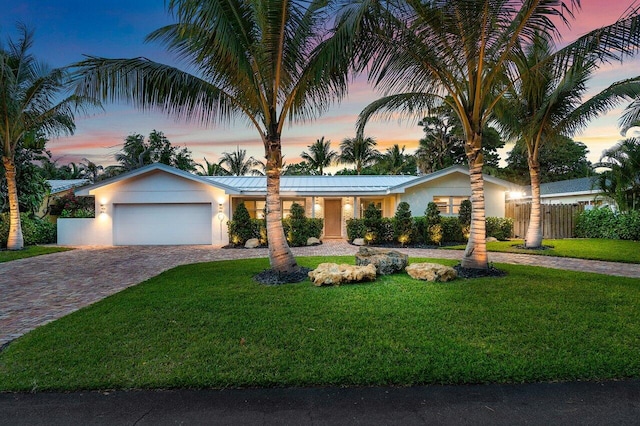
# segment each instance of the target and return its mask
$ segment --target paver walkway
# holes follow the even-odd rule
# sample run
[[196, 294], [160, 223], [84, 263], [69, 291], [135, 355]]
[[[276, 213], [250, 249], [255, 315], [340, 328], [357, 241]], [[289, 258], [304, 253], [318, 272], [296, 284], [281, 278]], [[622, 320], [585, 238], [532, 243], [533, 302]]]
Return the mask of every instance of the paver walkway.
[[[267, 249], [239, 250], [229, 250], [208, 246], [169, 246], [85, 247], [70, 251], [23, 259], [0, 264], [0, 346], [41, 325], [45, 324], [154, 276], [178, 265], [229, 259], [267, 257]], [[554, 268], [640, 278], [640, 265], [506, 253], [488, 253], [491, 262], [542, 266]], [[354, 255], [358, 248], [340, 240], [327, 240], [322, 246], [293, 248], [295, 256], [342, 255]], [[460, 259], [462, 251], [422, 249], [401, 249], [411, 257]]]

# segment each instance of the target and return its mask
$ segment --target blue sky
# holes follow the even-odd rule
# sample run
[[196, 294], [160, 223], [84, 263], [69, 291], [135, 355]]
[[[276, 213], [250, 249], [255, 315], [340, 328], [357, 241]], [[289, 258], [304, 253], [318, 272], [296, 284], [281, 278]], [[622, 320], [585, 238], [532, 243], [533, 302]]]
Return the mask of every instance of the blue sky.
[[[172, 58], [158, 45], [144, 43], [145, 36], [153, 30], [171, 22], [163, 0], [59, 0], [53, 1], [32, 0], [8, 2], [0, 16], [0, 36], [4, 44], [7, 35], [15, 36], [15, 22], [22, 22], [36, 31], [33, 53], [40, 59], [54, 67], [64, 66], [82, 59], [84, 55], [127, 58], [141, 56], [164, 63], [173, 63]], [[52, 140], [47, 146], [62, 165], [85, 157], [104, 165], [113, 164], [113, 154], [118, 151], [125, 137], [133, 132], [148, 135], [152, 129], [163, 131], [174, 145], [187, 146], [193, 153], [194, 160], [201, 162], [204, 156], [210, 161], [215, 160], [225, 151], [233, 151], [238, 145], [257, 158], [263, 158], [263, 148], [256, 130], [240, 122], [224, 127], [205, 128], [176, 121], [160, 114], [143, 114], [125, 105], [106, 104], [104, 112], [97, 112], [88, 117], [79, 117], [76, 121], [77, 129], [74, 136]], [[282, 139], [285, 161], [298, 162], [300, 152], [322, 136], [332, 141], [332, 148], [336, 150], [342, 138], [354, 136], [354, 124], [359, 111], [378, 96], [364, 81], [358, 80], [352, 85], [348, 98], [315, 122], [296, 124], [284, 130]], [[566, 42], [594, 28], [613, 23], [633, 1], [582, 0], [582, 11], [565, 36]], [[381, 152], [395, 143], [406, 146], [408, 152], [414, 151], [423, 132], [417, 125], [417, 120], [411, 123], [373, 122], [367, 127], [367, 134], [377, 138]], [[590, 150], [589, 160], [597, 161], [603, 149], [609, 148], [621, 139], [616, 124], [621, 108], [593, 122], [587, 130], [573, 139], [587, 143]], [[592, 81], [593, 93], [618, 80], [640, 74], [639, 62], [635, 60], [621, 65], [605, 66]]]

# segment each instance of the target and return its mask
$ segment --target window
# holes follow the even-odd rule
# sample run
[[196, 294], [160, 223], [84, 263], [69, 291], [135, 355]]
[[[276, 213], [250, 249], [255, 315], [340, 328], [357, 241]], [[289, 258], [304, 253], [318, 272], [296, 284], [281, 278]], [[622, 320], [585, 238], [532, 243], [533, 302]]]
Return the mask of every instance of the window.
[[374, 204], [377, 209], [382, 210], [383, 204], [383, 199], [360, 199], [360, 218], [364, 218], [364, 213], [366, 209], [370, 204]]
[[305, 201], [307, 201], [303, 198], [300, 198], [296, 199], [290, 199], [282, 200], [282, 210], [283, 218], [289, 217], [292, 204], [296, 203], [302, 207], [306, 210], [306, 205]]
[[266, 200], [254, 199], [245, 199], [233, 198], [233, 213], [239, 204], [243, 202], [248, 211], [251, 218], [264, 218], [264, 211], [266, 204]]
[[[239, 204], [243, 202], [248, 211], [251, 218], [263, 219], [265, 214], [266, 200], [262, 199], [250, 199], [234, 198], [232, 203], [233, 213]], [[294, 202], [305, 208], [305, 198], [297, 198], [295, 199], [285, 199], [281, 202], [283, 217], [289, 217], [291, 206]]]
[[462, 201], [470, 199], [466, 196], [434, 196], [433, 201], [436, 203], [441, 214], [450, 215], [458, 215], [459, 211]]

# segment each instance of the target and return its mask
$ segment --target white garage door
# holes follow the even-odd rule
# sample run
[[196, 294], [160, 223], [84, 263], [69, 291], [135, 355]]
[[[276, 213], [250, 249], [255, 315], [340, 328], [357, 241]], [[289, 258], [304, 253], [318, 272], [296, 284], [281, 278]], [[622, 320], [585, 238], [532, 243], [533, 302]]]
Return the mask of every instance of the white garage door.
[[115, 204], [114, 209], [114, 245], [176, 245], [199, 244], [212, 244], [211, 204]]

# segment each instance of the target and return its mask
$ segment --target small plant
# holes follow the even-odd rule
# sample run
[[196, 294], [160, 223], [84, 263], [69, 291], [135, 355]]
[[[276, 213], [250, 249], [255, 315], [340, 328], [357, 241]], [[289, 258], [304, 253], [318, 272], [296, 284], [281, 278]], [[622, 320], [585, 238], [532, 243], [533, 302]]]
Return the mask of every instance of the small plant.
[[395, 239], [403, 245], [408, 243], [410, 241], [411, 233], [413, 222], [411, 214], [410, 205], [406, 202], [399, 203], [395, 214], [393, 223], [394, 227], [394, 235]]
[[350, 242], [357, 238], [364, 238], [366, 233], [366, 227], [363, 219], [358, 219], [354, 218], [346, 220], [347, 237]]
[[425, 239], [431, 243], [439, 245], [442, 241], [443, 234], [442, 233], [441, 219], [440, 212], [436, 203], [434, 202], [429, 202], [425, 211], [426, 225], [426, 230], [427, 234]]
[[[372, 244], [376, 243], [378, 237], [381, 233], [382, 217], [382, 213], [381, 209], [377, 208], [372, 202], [367, 207], [364, 212], [364, 224], [366, 228], [366, 232], [372, 239], [370, 240]], [[367, 235], [365, 235], [365, 239], [367, 239]]]
[[237, 206], [233, 216], [233, 220], [228, 222], [228, 229], [231, 243], [235, 245], [243, 245], [250, 239], [255, 237], [254, 227], [250, 215], [243, 202], [241, 202]]
[[470, 234], [470, 230], [472, 210], [472, 206], [471, 201], [467, 199], [467, 200], [462, 201], [459, 211], [458, 220], [460, 224], [462, 233], [465, 239], [468, 239]]

